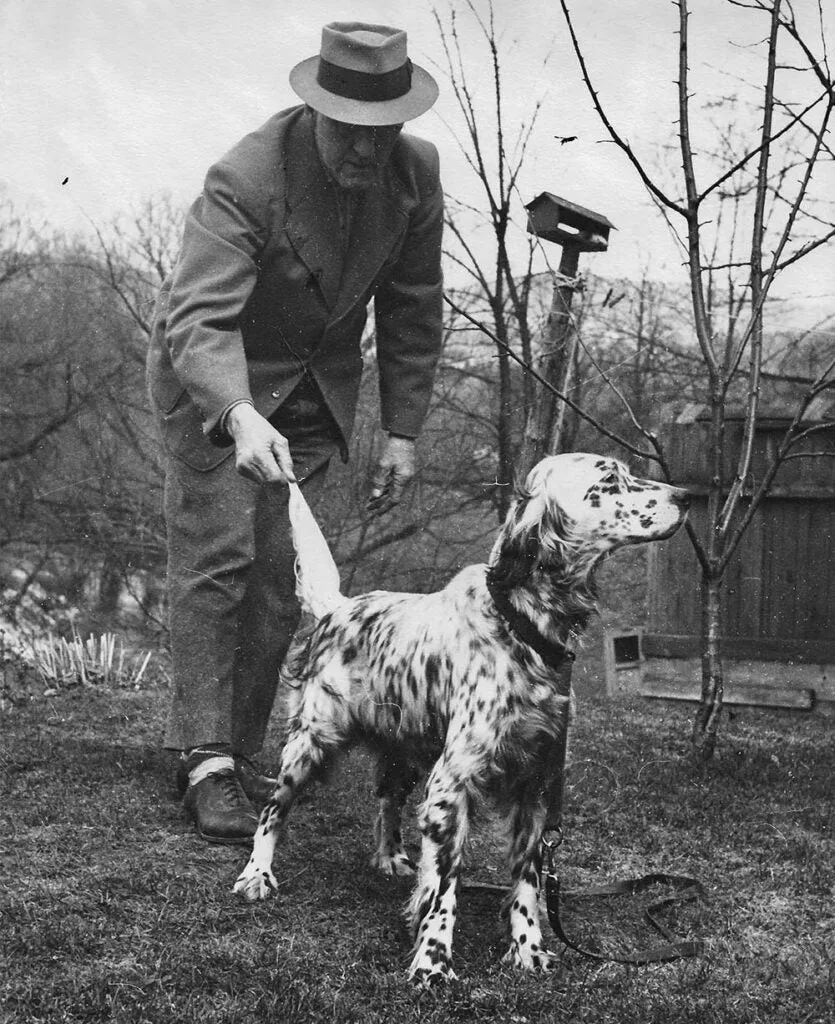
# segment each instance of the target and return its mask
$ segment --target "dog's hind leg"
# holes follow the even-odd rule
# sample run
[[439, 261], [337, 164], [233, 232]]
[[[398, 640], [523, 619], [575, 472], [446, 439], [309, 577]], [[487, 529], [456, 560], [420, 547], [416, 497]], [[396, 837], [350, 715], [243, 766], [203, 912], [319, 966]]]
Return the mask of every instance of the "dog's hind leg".
[[553, 968], [556, 956], [544, 948], [539, 919], [539, 898], [542, 863], [541, 839], [545, 815], [544, 808], [527, 805], [522, 801], [514, 810], [509, 822], [510, 832], [510, 855], [511, 889], [505, 905], [505, 911], [509, 916], [510, 946], [504, 961], [531, 970], [548, 970]]
[[264, 899], [276, 889], [277, 883], [272, 872], [272, 863], [279, 829], [286, 818], [296, 798], [306, 785], [324, 771], [338, 744], [324, 741], [325, 737], [303, 719], [289, 735], [281, 757], [277, 786], [262, 811], [254, 840], [252, 856], [234, 884], [234, 891], [249, 900]]
[[402, 876], [415, 874], [416, 866], [403, 847], [401, 829], [401, 811], [418, 778], [418, 771], [390, 751], [383, 751], [378, 755], [377, 770], [377, 795], [380, 801], [375, 827], [376, 850], [370, 862], [385, 874]]
[[439, 761], [430, 777], [419, 820], [422, 837], [422, 846], [418, 881], [408, 907], [415, 945], [408, 978], [423, 988], [456, 977], [451, 967], [452, 940], [456, 913], [456, 894], [463, 847], [466, 838], [468, 818], [468, 796], [465, 783]]

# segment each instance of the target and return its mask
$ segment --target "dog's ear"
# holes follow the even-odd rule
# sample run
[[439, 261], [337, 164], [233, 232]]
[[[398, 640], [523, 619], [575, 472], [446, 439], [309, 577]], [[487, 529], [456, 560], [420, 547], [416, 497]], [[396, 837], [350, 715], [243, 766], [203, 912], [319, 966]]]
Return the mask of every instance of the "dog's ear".
[[540, 560], [548, 569], [553, 569], [565, 563], [568, 558], [568, 549], [575, 543], [574, 532], [575, 523], [566, 513], [558, 502], [551, 497], [544, 500], [539, 532]]
[[511, 509], [494, 546], [488, 571], [488, 582], [501, 589], [508, 590], [525, 583], [537, 567], [550, 572], [558, 570], [566, 562], [567, 548], [571, 544], [572, 522], [557, 502], [541, 494], [523, 494]]
[[538, 518], [532, 519], [530, 515], [531, 497], [526, 495], [519, 498], [511, 509], [501, 529], [494, 546], [488, 571], [488, 582], [502, 590], [509, 590], [527, 580], [535, 567], [539, 551], [539, 541]]

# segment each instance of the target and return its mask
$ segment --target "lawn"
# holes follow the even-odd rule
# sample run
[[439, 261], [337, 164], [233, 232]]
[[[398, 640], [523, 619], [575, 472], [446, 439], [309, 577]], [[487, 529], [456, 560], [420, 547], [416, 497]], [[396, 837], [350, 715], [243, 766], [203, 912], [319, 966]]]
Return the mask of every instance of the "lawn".
[[[681, 914], [678, 928], [703, 937], [706, 951], [696, 958], [641, 968], [592, 962], [565, 951], [555, 973], [529, 976], [501, 965], [504, 939], [496, 895], [463, 892], [454, 964], [461, 981], [420, 996], [404, 981], [408, 950], [399, 915], [409, 884], [379, 877], [368, 865], [373, 804], [366, 758], [354, 753], [327, 786], [319, 786], [297, 807], [276, 860], [280, 896], [267, 904], [246, 905], [230, 893], [245, 852], [201, 844], [184, 821], [173, 791], [171, 763], [158, 746], [166, 693], [85, 688], [5, 703], [2, 743], [3, 774], [0, 903], [2, 1022], [280, 1022], [504, 1022], [587, 1021], [596, 1023], [831, 1022], [835, 944], [831, 720], [742, 710], [724, 724], [716, 762], [701, 773], [687, 759], [690, 709], [657, 704], [633, 706], [583, 699], [571, 739], [575, 770], [561, 864], [566, 886], [579, 887], [658, 870], [694, 876], [704, 885], [708, 901]], [[503, 874], [484, 821], [468, 854], [467, 880], [501, 881]]]

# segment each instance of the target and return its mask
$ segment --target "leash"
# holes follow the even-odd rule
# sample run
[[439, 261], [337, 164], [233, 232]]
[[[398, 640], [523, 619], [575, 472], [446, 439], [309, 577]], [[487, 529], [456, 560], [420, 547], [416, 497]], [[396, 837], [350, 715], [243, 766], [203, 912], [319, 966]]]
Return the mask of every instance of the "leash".
[[[633, 879], [618, 880], [612, 883], [582, 890], [562, 892], [560, 880], [554, 868], [554, 843], [545, 846], [549, 863], [544, 873], [545, 904], [549, 922], [556, 936], [566, 947], [588, 959], [597, 961], [642, 966], [700, 955], [704, 949], [704, 943], [699, 939], [687, 940], [679, 938], [663, 925], [658, 916], [661, 911], [672, 906], [695, 902], [705, 896], [702, 885], [692, 878], [660, 872], [652, 873]], [[572, 898], [635, 896], [661, 884], [676, 891], [672, 894], [657, 900], [645, 908], [643, 917], [666, 941], [632, 953], [615, 955], [590, 949], [577, 943], [567, 935], [560, 916], [561, 897]]]
[[[693, 878], [660, 872], [651, 873], [638, 878], [619, 880], [589, 889], [563, 891], [556, 867], [556, 852], [563, 843], [562, 821], [563, 815], [569, 708], [567, 701], [561, 713], [563, 727], [555, 751], [557, 768], [552, 781], [547, 788], [547, 812], [541, 841], [543, 886], [548, 920], [556, 936], [567, 948], [591, 960], [640, 966], [696, 956], [704, 951], [703, 941], [681, 939], [664, 926], [658, 916], [661, 911], [670, 907], [694, 902], [705, 897], [703, 886]], [[636, 896], [661, 884], [674, 892], [645, 907], [643, 917], [666, 941], [632, 953], [616, 955], [589, 949], [575, 942], [567, 935], [560, 913], [562, 899], [600, 897]], [[512, 633], [533, 650], [555, 671], [555, 688], [560, 696], [570, 697], [571, 677], [574, 655], [562, 645], [553, 643], [542, 636], [532, 623], [516, 611], [503, 591], [488, 582], [488, 588], [497, 610]], [[480, 883], [469, 883], [467, 889], [506, 893], [509, 887]]]
[[[562, 711], [563, 728], [558, 751], [559, 770], [549, 794], [548, 810], [542, 839], [543, 881], [547, 917], [556, 936], [567, 948], [591, 960], [640, 966], [700, 955], [705, 947], [701, 940], [686, 940], [675, 935], [663, 925], [658, 916], [661, 911], [670, 907], [695, 902], [705, 896], [703, 886], [693, 878], [661, 872], [655, 872], [637, 878], [617, 880], [610, 883], [582, 890], [563, 890], [556, 866], [556, 852], [563, 842], [562, 819], [563, 813], [568, 724], [568, 707]], [[675, 891], [645, 907], [643, 918], [662, 936], [665, 941], [631, 953], [614, 955], [590, 949], [577, 943], [567, 935], [561, 916], [561, 899], [628, 896], [634, 897], [657, 886], [664, 886]], [[569, 661], [567, 669], [570, 684], [571, 665]]]
[[[562, 712], [563, 728], [558, 751], [559, 770], [550, 793], [542, 844], [543, 866], [543, 883], [546, 911], [550, 925], [556, 936], [566, 947], [588, 959], [639, 966], [696, 956], [703, 952], [702, 940], [687, 940], [677, 937], [663, 925], [658, 916], [661, 911], [672, 906], [694, 902], [705, 896], [702, 885], [692, 878], [660, 872], [651, 873], [637, 878], [620, 880], [588, 889], [563, 891], [556, 867], [556, 852], [563, 842], [562, 821], [564, 798], [568, 721], [568, 707]], [[560, 913], [562, 898], [574, 898], [636, 896], [661, 884], [675, 892], [655, 901], [644, 909], [644, 918], [666, 941], [631, 953], [614, 955], [590, 949], [577, 943], [567, 935]], [[571, 665], [569, 661], [567, 671], [570, 686]], [[550, 833], [554, 835], [553, 839], [547, 838]]]

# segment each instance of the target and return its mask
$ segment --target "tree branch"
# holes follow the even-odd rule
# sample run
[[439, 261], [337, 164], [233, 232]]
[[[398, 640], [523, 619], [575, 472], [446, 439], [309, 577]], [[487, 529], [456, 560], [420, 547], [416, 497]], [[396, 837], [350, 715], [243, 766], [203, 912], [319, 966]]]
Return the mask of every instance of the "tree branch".
[[762, 345], [763, 341], [762, 318], [763, 295], [762, 252], [764, 229], [764, 213], [767, 187], [774, 105], [774, 86], [781, 0], [774, 0], [771, 17], [763, 108], [763, 118], [751, 245], [751, 267], [750, 280], [752, 305], [755, 311], [750, 328], [749, 382], [742, 444], [736, 472], [717, 524], [720, 535], [725, 534], [735, 513], [752, 460], [757, 421], [762, 363]]
[[507, 355], [538, 383], [562, 401], [600, 433], [637, 457], [659, 462], [658, 455], [654, 452], [648, 452], [637, 447], [607, 428], [599, 421], [585, 411], [576, 403], [557, 389], [531, 366], [518, 356], [507, 343], [501, 340], [485, 325], [472, 316], [454, 302], [449, 296], [445, 294], [445, 300], [450, 307], [488, 337], [499, 348], [505, 351]]
[[637, 172], [645, 187], [659, 202], [683, 216], [687, 216], [687, 210], [668, 197], [652, 180], [644, 169], [628, 142], [619, 134], [610, 121], [599, 99], [599, 95], [593, 86], [586, 62], [580, 47], [568, 6], [567, 0], [559, 0], [569, 31], [573, 48], [579, 64], [583, 80], [598, 115], [613, 142], [623, 151]]

